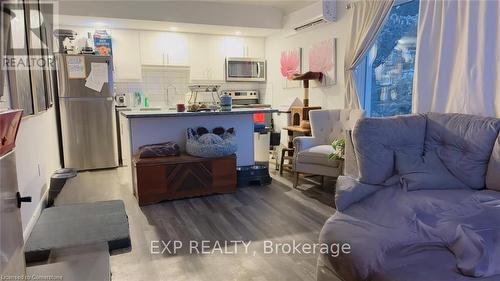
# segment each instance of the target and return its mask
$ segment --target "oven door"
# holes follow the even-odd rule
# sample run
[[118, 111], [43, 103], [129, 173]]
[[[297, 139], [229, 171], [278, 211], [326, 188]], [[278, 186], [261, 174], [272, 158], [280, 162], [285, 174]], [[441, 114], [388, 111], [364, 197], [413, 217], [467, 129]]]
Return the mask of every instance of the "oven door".
[[266, 64], [265, 60], [260, 59], [240, 58], [226, 58], [226, 81], [266, 81]]

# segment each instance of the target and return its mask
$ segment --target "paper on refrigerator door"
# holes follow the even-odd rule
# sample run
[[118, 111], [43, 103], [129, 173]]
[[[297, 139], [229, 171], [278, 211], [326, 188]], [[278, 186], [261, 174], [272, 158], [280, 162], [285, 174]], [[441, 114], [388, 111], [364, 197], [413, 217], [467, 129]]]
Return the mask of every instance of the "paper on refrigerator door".
[[92, 68], [92, 70], [89, 74], [89, 75], [86, 79], [86, 81], [85, 86], [95, 91], [100, 92], [101, 92], [104, 83], [103, 79], [97, 78]]
[[86, 81], [85, 86], [95, 91], [100, 92], [101, 92], [104, 82], [98, 81], [94, 81], [96, 80], [91, 79], [91, 75], [88, 76], [90, 77], [86, 79]]
[[66, 59], [67, 71], [69, 80], [70, 79], [80, 79], [85, 78], [85, 57], [83, 56], [67, 56]]
[[88, 77], [86, 78], [86, 82], [85, 86], [95, 91], [100, 92], [101, 92], [104, 83], [108, 83], [109, 79], [108, 78], [108, 65], [105, 63], [91, 63], [91, 70]]
[[108, 64], [106, 63], [91, 63], [91, 74], [96, 78], [95, 80], [101, 81], [105, 83], [108, 83]]

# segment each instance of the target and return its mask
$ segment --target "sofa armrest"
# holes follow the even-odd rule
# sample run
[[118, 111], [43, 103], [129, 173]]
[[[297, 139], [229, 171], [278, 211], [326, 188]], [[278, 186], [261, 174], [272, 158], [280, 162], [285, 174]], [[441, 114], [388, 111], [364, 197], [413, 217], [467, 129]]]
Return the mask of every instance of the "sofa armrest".
[[339, 176], [336, 181], [335, 200], [336, 209], [339, 211], [343, 211], [349, 207], [353, 204], [363, 200], [371, 195], [376, 192], [383, 189], [385, 186], [366, 184], [362, 183], [350, 177], [346, 176]]
[[295, 150], [295, 155], [299, 152], [310, 148], [316, 146], [324, 144], [320, 142], [317, 138], [310, 136], [300, 136], [294, 138], [293, 142]]
[[361, 201], [370, 196], [374, 193], [380, 190], [387, 188], [401, 188], [399, 175], [393, 175], [381, 184], [369, 184], [361, 182], [358, 180], [348, 176], [339, 176], [336, 181], [335, 198], [336, 209], [339, 211], [343, 211], [353, 204]]

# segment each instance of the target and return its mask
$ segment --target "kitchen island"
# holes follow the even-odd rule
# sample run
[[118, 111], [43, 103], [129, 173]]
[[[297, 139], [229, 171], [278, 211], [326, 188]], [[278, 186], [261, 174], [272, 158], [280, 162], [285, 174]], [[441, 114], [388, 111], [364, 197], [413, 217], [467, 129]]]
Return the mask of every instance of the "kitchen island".
[[132, 166], [132, 156], [137, 152], [139, 147], [143, 145], [165, 142], [170, 141], [177, 143], [181, 148], [181, 150], [185, 150], [186, 136], [186, 128], [196, 128], [201, 126], [211, 130], [216, 127], [234, 128], [236, 132], [236, 140], [238, 145], [238, 149], [236, 153], [238, 166], [243, 166], [254, 165], [254, 145], [253, 136], [254, 128], [253, 113], [272, 113], [277, 112], [277, 110], [266, 108], [246, 108], [244, 109], [235, 109], [225, 112], [220, 111], [198, 112], [180, 112], [165, 110], [125, 110], [121, 111], [120, 123], [123, 149], [123, 164]]

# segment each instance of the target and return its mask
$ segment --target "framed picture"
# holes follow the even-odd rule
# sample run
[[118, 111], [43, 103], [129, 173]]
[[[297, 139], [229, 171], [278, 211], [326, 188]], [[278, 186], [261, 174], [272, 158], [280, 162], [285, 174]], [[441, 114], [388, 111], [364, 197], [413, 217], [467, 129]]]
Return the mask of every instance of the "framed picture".
[[280, 63], [280, 70], [282, 77], [282, 84], [284, 89], [291, 88], [301, 88], [301, 81], [295, 81], [290, 78], [295, 74], [302, 73], [302, 48], [298, 47], [290, 50], [285, 50], [281, 52]]
[[317, 83], [313, 83], [313, 85], [322, 86], [329, 86], [337, 84], [337, 73], [336, 38], [331, 38], [333, 39], [324, 40], [311, 45], [308, 52], [308, 71], [321, 72], [325, 75], [321, 84]]

